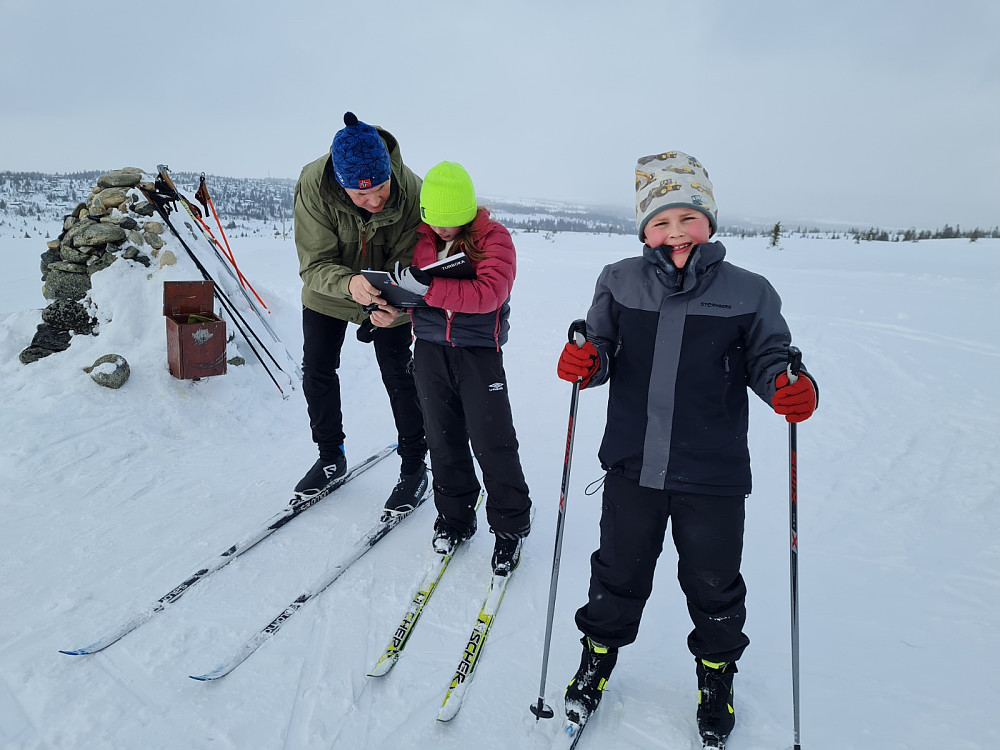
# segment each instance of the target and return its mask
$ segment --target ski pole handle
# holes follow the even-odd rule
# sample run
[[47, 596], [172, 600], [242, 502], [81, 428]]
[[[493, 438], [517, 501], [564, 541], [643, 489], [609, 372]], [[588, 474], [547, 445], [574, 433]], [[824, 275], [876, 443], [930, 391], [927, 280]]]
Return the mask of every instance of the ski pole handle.
[[586, 341], [586, 334], [587, 330], [586, 321], [583, 319], [578, 319], [571, 323], [568, 333], [568, 338], [570, 343], [575, 343], [578, 347], [582, 347]]
[[801, 352], [797, 347], [789, 346], [788, 351], [788, 363], [786, 369], [786, 374], [790, 384], [797, 382], [801, 369], [801, 362], [802, 356]]

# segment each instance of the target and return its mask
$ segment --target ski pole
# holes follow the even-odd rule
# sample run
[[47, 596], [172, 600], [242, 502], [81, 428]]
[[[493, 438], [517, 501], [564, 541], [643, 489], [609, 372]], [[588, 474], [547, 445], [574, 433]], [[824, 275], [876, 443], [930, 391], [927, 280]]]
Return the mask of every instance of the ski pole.
[[[797, 518], [797, 423], [789, 423], [789, 512], [790, 534], [790, 577], [791, 599], [791, 644], [794, 744], [794, 750], [800, 750], [800, 697], [799, 674], [799, 615], [798, 592], [798, 541]], [[801, 352], [797, 347], [789, 346], [786, 374], [790, 383], [797, 382], [801, 367]]]
[[[554, 711], [544, 703], [544, 696], [553, 623], [566, 509], [568, 494], [572, 455], [575, 435], [576, 417], [582, 378], [578, 378], [572, 387], [566, 444], [560, 494], [553, 561], [545, 632], [538, 701], [530, 706], [530, 710], [536, 717], [536, 721], [542, 718], [553, 718]], [[568, 334], [569, 342], [581, 347], [586, 341], [586, 322], [579, 318], [571, 324]]]
[[167, 201], [177, 199], [162, 195], [155, 190], [149, 190], [140, 186], [140, 190], [149, 202], [157, 210], [164, 222], [178, 240], [198, 269], [205, 280], [214, 282], [214, 295], [224, 310], [232, 316], [233, 326], [243, 334], [243, 338], [285, 400], [289, 397], [284, 391], [264, 359], [254, 346], [250, 336], [252, 335], [280, 372], [287, 375], [253, 329], [234, 306], [203, 264], [197, 257], [174, 226], [169, 217], [170, 207], [166, 205]]

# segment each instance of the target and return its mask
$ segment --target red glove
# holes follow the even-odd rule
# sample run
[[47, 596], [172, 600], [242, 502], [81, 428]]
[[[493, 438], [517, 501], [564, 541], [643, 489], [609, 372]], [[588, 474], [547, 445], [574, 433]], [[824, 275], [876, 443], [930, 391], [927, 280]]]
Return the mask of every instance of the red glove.
[[775, 384], [777, 389], [771, 401], [773, 407], [776, 413], [786, 416], [787, 423], [796, 423], [804, 421], [810, 417], [816, 409], [817, 401], [817, 396], [815, 388], [810, 378], [801, 373], [795, 383], [790, 383], [786, 372], [782, 372], [776, 377]]
[[580, 380], [581, 388], [585, 387], [599, 368], [599, 357], [597, 349], [591, 342], [587, 341], [582, 346], [578, 346], [574, 343], [567, 343], [560, 356], [557, 368], [557, 373], [560, 378], [574, 383]]

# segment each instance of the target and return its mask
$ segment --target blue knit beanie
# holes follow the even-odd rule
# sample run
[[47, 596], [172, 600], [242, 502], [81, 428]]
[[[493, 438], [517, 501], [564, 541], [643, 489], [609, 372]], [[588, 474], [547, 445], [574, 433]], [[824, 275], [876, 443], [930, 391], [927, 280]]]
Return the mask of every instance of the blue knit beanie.
[[332, 143], [331, 152], [335, 176], [339, 184], [346, 189], [368, 189], [378, 186], [391, 178], [391, 166], [390, 157], [385, 145], [375, 128], [361, 121], [351, 112], [346, 112], [344, 116], [345, 127], [336, 133]]

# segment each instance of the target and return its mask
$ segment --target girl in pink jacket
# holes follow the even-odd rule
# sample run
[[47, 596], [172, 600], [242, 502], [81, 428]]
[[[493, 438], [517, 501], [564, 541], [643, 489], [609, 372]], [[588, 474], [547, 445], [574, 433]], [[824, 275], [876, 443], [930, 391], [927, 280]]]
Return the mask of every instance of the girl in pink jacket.
[[[486, 515], [496, 540], [492, 563], [495, 574], [507, 575], [518, 565], [523, 538], [530, 532], [530, 500], [518, 454], [518, 443], [513, 425], [501, 348], [508, 338], [509, 297], [516, 271], [515, 249], [509, 232], [478, 204], [471, 178], [460, 164], [442, 161], [427, 173], [420, 194], [421, 224], [414, 253], [414, 265], [398, 270], [391, 276], [398, 286], [421, 295], [426, 305], [411, 309], [414, 337], [414, 377], [424, 416], [438, 513], [434, 528], [433, 548], [440, 554], [450, 554], [476, 531], [476, 503], [481, 490], [472, 459], [473, 452], [480, 467], [487, 494]], [[470, 264], [469, 279], [433, 276], [421, 268], [463, 252]]]

